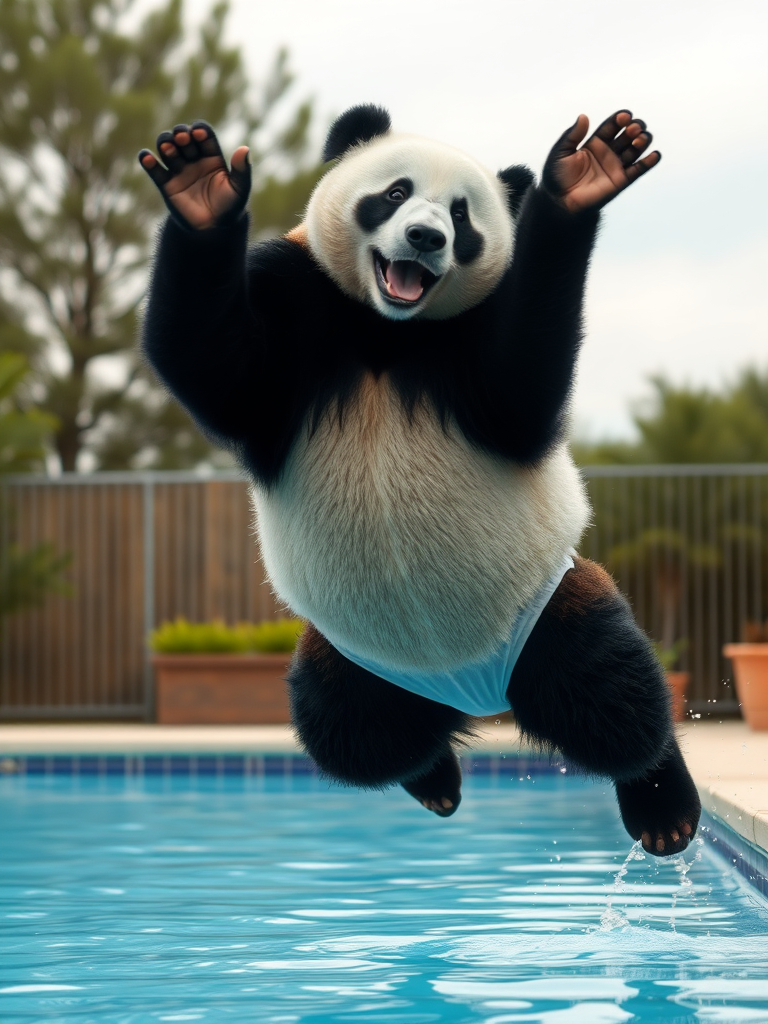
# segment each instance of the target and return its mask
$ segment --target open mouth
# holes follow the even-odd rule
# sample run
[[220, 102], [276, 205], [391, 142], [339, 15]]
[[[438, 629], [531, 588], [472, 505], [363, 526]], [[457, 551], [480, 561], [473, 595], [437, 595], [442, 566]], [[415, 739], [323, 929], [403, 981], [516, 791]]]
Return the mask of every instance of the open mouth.
[[373, 256], [377, 283], [380, 291], [385, 300], [394, 305], [404, 307], [416, 305], [436, 282], [439, 278], [418, 262], [406, 260], [389, 261], [378, 251], [374, 249]]

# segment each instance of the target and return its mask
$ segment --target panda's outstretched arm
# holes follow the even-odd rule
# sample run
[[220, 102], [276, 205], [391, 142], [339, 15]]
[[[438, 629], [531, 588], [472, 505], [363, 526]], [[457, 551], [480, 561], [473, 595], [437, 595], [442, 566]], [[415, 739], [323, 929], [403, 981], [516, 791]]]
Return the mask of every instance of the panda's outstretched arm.
[[484, 312], [489, 321], [483, 334], [489, 339], [480, 361], [481, 380], [477, 391], [485, 401], [485, 426], [492, 443], [509, 457], [526, 462], [537, 461], [562, 434], [582, 332], [582, 306], [589, 260], [596, 235], [600, 209], [660, 161], [656, 151], [642, 157], [652, 138], [644, 123], [623, 109], [605, 120], [580, 149], [589, 124], [584, 114], [555, 144], [545, 165], [542, 184], [527, 195], [518, 224], [512, 265]]
[[518, 221], [513, 262], [495, 293], [478, 310], [477, 334], [485, 339], [476, 367], [470, 417], [476, 428], [476, 438], [517, 462], [537, 462], [561, 436], [582, 335], [582, 311], [587, 269], [597, 230], [599, 213], [591, 210], [574, 216], [562, 209], [543, 187], [529, 190]]
[[[272, 364], [280, 358], [280, 345], [270, 345], [265, 323], [249, 302], [250, 279], [246, 264], [248, 220], [244, 212], [250, 186], [250, 173], [245, 146], [236, 152], [229, 171], [212, 127], [200, 121], [191, 126], [181, 125], [158, 136], [157, 145], [167, 168], [147, 149], [138, 154], [140, 162], [159, 189], [171, 215], [161, 232], [155, 258], [144, 327], [144, 351], [159, 375], [207, 434], [223, 445], [251, 448], [244, 453], [257, 476], [268, 478], [276, 469], [280, 451], [285, 451], [286, 416], [266, 416], [265, 407], [287, 410], [290, 404], [278, 391], [288, 375]], [[270, 396], [284, 400], [269, 403], [258, 395], [270, 377]]]
[[157, 373], [205, 431], [223, 441], [237, 440], [244, 432], [243, 414], [252, 400], [261, 374], [257, 373], [260, 360], [259, 325], [248, 307], [245, 274], [247, 218], [230, 227], [197, 232], [184, 229], [170, 218], [162, 228], [156, 252], [144, 322], [143, 349]]

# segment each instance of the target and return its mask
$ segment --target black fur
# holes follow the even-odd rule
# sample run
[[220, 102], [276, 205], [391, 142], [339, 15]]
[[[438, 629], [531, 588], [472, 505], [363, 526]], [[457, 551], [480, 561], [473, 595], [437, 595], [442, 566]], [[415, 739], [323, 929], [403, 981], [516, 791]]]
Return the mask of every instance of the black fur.
[[[300, 245], [283, 239], [257, 244], [246, 257], [246, 218], [231, 227], [192, 232], [166, 221], [156, 255], [144, 330], [144, 348], [154, 367], [208, 435], [230, 450], [257, 479], [267, 486], [277, 479], [297, 430], [321, 416], [333, 398], [348, 400], [365, 372], [389, 372], [407, 410], [426, 396], [445, 420], [452, 414], [468, 438], [487, 451], [524, 463], [536, 463], [561, 436], [582, 331], [581, 314], [585, 276], [599, 217], [564, 213], [542, 190], [532, 190], [521, 212], [513, 261], [493, 294], [478, 306], [448, 321], [393, 321], [343, 294]], [[466, 338], [474, 339], [471, 360], [466, 350]]]
[[451, 740], [461, 742], [471, 734], [470, 717], [455, 709], [412, 693], [378, 677], [351, 662], [336, 649], [310, 624], [304, 631], [290, 669], [288, 679], [292, 722], [304, 747], [323, 773], [342, 782], [366, 788], [379, 789], [395, 783], [415, 782], [429, 775], [446, 755]]
[[461, 786], [462, 778], [461, 767], [456, 752], [448, 745], [443, 755], [429, 770], [419, 777], [402, 783], [403, 787], [407, 792], [441, 817], [449, 817], [455, 813], [461, 801]]
[[383, 192], [369, 195], [362, 198], [357, 205], [355, 212], [357, 222], [364, 231], [371, 232], [375, 230], [393, 216], [403, 200], [394, 200], [390, 198], [390, 193], [397, 188], [402, 189], [408, 198], [413, 192], [413, 183], [408, 179], [402, 178], [388, 186]]
[[390, 114], [383, 108], [370, 104], [351, 107], [332, 123], [327, 136], [323, 152], [323, 160], [328, 161], [341, 157], [348, 149], [355, 145], [388, 133], [391, 127]]
[[586, 560], [576, 559], [576, 568], [568, 572], [537, 622], [513, 670], [507, 694], [519, 726], [532, 739], [558, 750], [586, 771], [620, 780], [635, 778], [656, 767], [664, 749], [673, 737], [669, 688], [650, 641], [638, 627], [627, 602], [605, 572]]
[[527, 737], [544, 748], [560, 751], [571, 763], [589, 774], [613, 778], [622, 817], [629, 834], [637, 840], [646, 832], [652, 841], [646, 847], [650, 853], [667, 855], [684, 850], [697, 829], [701, 808], [697, 790], [682, 758], [672, 727], [670, 691], [649, 639], [636, 624], [628, 604], [606, 572], [591, 562], [577, 558], [538, 620], [514, 668], [507, 693], [518, 725]]
[[508, 205], [512, 216], [516, 219], [520, 212], [524, 198], [528, 190], [534, 182], [535, 177], [532, 171], [525, 165], [514, 165], [499, 171], [497, 175], [506, 186]]
[[484, 243], [483, 237], [472, 225], [469, 214], [466, 200], [460, 198], [452, 203], [451, 210], [455, 231], [454, 252], [459, 264], [467, 264], [479, 257], [483, 249]]

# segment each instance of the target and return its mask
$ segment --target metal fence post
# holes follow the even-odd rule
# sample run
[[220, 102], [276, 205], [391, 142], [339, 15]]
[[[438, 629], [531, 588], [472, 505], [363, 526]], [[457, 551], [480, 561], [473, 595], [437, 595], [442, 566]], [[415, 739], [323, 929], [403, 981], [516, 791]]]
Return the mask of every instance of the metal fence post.
[[144, 615], [144, 702], [146, 719], [151, 721], [154, 716], [154, 680], [151, 662], [151, 653], [149, 645], [149, 635], [155, 624], [155, 528], [154, 515], [155, 511], [154, 490], [154, 483], [151, 477], [145, 477], [143, 484], [143, 533]]

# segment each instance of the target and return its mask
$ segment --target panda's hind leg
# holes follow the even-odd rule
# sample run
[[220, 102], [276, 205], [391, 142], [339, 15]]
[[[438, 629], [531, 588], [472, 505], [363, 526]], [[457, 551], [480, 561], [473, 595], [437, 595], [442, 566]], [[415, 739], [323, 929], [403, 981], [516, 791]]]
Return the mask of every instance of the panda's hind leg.
[[301, 638], [288, 675], [292, 722], [305, 749], [324, 775], [346, 784], [374, 790], [400, 783], [419, 803], [443, 818], [455, 812], [461, 800], [461, 770], [452, 746], [471, 734], [470, 718], [458, 710], [409, 692], [369, 672], [345, 658], [312, 624], [308, 624]]
[[695, 834], [700, 814], [700, 800], [675, 738], [672, 722], [670, 694], [662, 668], [647, 637], [637, 625], [628, 604], [608, 574], [594, 563], [577, 557], [574, 570], [568, 571], [536, 624], [513, 671], [507, 693], [519, 726], [526, 735], [546, 748], [555, 749], [588, 773], [613, 778], [622, 819], [630, 835], [652, 854], [664, 856], [682, 851]]

